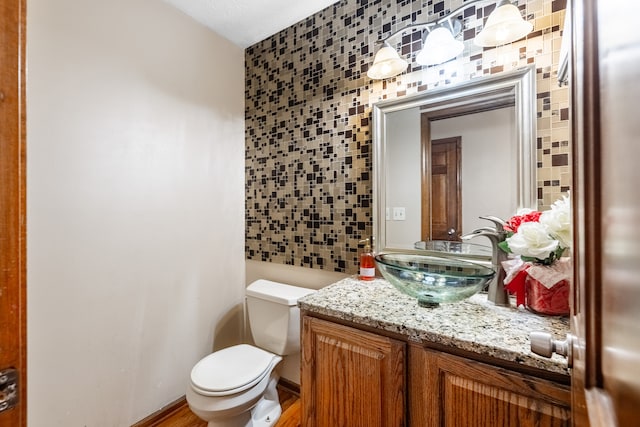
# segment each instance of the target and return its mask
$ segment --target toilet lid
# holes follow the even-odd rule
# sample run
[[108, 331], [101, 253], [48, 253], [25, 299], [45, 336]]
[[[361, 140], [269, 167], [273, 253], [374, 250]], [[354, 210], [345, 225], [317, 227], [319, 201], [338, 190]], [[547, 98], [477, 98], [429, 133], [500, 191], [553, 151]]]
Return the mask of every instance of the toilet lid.
[[282, 359], [273, 354], [253, 346], [241, 344], [215, 352], [199, 361], [191, 371], [191, 381], [195, 389], [205, 395], [224, 395], [239, 392], [247, 389], [258, 383], [273, 366]]

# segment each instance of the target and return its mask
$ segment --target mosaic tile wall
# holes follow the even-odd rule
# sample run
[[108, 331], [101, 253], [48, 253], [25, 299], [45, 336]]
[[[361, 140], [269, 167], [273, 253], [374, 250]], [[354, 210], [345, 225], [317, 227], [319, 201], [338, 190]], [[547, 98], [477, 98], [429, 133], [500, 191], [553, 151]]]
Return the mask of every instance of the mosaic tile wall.
[[[569, 90], [556, 84], [556, 75], [566, 0], [519, 0], [517, 4], [534, 26], [534, 31], [524, 40], [496, 48], [485, 49], [474, 46], [472, 39], [494, 6], [468, 9], [462, 17], [465, 51], [455, 60], [438, 66], [420, 67], [413, 61], [405, 74], [383, 81], [372, 81], [366, 77], [366, 71], [373, 60], [378, 40], [412, 23], [430, 21], [464, 4], [463, 0], [343, 0], [245, 50], [246, 72], [246, 259], [257, 260], [350, 273], [357, 272], [360, 240], [372, 235], [372, 151], [371, 112], [373, 103], [516, 68], [534, 62], [537, 73], [537, 149], [538, 196], [540, 208], [546, 208], [571, 186], [569, 106]], [[399, 37], [397, 48], [410, 61], [421, 48], [421, 36], [416, 32]]]

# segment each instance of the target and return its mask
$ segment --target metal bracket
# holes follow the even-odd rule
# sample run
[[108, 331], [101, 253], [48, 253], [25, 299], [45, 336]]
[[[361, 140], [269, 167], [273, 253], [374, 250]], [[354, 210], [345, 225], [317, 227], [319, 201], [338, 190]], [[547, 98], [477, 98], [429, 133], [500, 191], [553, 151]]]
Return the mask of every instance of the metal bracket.
[[8, 410], [16, 406], [18, 402], [18, 371], [12, 367], [4, 370], [0, 371], [0, 412]]

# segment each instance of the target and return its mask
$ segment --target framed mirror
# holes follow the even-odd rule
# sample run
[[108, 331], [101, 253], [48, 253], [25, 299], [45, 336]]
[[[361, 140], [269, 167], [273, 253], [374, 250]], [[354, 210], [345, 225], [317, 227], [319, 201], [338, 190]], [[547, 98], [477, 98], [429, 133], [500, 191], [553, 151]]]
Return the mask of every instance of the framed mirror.
[[373, 106], [374, 178], [374, 238], [376, 252], [409, 251], [416, 249], [416, 242], [428, 240], [457, 240], [474, 229], [491, 224], [477, 217], [491, 215], [507, 219], [520, 208], [536, 208], [536, 114], [535, 67], [529, 66], [492, 76], [474, 79], [464, 83], [397, 99], [378, 102]]

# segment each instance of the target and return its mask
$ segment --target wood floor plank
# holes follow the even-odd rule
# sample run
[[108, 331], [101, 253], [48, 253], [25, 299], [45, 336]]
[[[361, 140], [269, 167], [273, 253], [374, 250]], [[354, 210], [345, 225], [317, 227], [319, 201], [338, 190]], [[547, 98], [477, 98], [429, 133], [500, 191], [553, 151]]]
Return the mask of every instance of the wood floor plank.
[[275, 427], [300, 427], [301, 423], [301, 403], [299, 397], [293, 399], [293, 402], [287, 407], [286, 411], [283, 406], [283, 412], [281, 417], [276, 424]]

